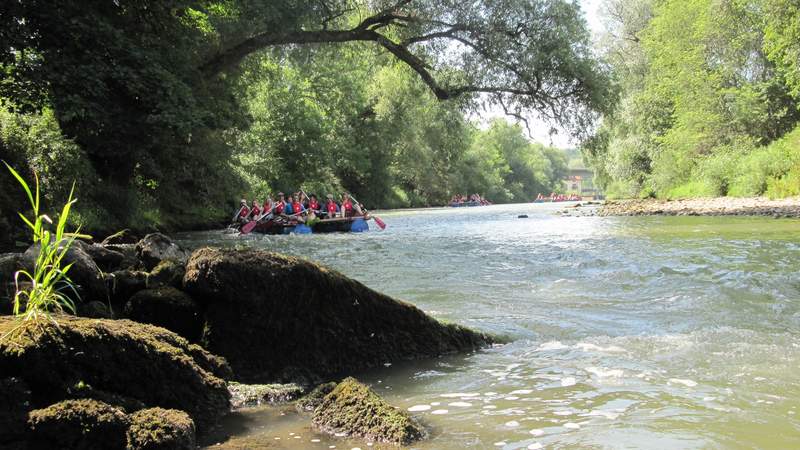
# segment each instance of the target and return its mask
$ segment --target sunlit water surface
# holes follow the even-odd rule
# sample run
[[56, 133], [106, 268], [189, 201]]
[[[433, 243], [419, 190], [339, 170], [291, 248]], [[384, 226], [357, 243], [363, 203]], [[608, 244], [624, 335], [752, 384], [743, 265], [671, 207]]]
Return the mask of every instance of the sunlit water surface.
[[[497, 448], [799, 448], [800, 439], [800, 221], [761, 218], [663, 217], [561, 217], [553, 214], [557, 205], [527, 205], [383, 212], [388, 229], [360, 234], [240, 237], [219, 232], [193, 233], [179, 237], [184, 245], [248, 246], [294, 254], [317, 260], [391, 296], [411, 302], [437, 318], [511, 338], [512, 343], [472, 354], [411, 363], [388, 361], [384, 369], [357, 375], [395, 405], [412, 410], [430, 428], [432, 437], [414, 447], [424, 449]], [[379, 448], [366, 441], [349, 441], [312, 432], [307, 418], [295, 415], [290, 408], [266, 407], [230, 416], [223, 430], [232, 436], [223, 445], [244, 448]]]

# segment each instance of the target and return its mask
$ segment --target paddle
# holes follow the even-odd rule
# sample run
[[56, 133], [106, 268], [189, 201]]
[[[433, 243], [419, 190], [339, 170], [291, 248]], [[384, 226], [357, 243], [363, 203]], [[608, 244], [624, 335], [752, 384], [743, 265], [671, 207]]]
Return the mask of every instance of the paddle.
[[[373, 215], [372, 217], [377, 225], [378, 225], [381, 230], [382, 228], [382, 230], [386, 228], [386, 224], [378, 217]], [[351, 194], [350, 197], [360, 205], [363, 209], [364, 215], [368, 214], [368, 210]]]

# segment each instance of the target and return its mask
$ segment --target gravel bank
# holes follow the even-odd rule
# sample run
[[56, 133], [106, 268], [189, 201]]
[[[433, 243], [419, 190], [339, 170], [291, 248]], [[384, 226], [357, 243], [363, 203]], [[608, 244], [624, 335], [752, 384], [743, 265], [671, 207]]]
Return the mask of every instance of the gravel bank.
[[769, 216], [777, 218], [800, 218], [800, 197], [796, 197], [774, 200], [763, 197], [747, 198], [719, 197], [717, 198], [704, 198], [677, 200], [632, 200], [608, 201], [598, 210], [598, 215], [605, 216], [673, 215], [696, 215], [711, 216], [728, 215], [751, 216]]

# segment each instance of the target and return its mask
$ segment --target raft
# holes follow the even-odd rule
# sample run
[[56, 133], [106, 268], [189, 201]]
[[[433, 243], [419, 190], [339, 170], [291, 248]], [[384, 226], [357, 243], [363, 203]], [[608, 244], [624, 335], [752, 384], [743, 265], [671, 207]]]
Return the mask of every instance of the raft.
[[454, 202], [450, 203], [449, 207], [470, 207], [481, 206], [481, 203], [477, 201], [471, 201], [467, 202]]
[[369, 227], [367, 223], [368, 218], [361, 216], [356, 216], [347, 218], [337, 218], [316, 220], [309, 224], [294, 222], [288, 222], [284, 219], [279, 218], [257, 223], [251, 232], [256, 233], [277, 235], [280, 234], [307, 234], [320, 233], [343, 232], [359, 232], [368, 231]]

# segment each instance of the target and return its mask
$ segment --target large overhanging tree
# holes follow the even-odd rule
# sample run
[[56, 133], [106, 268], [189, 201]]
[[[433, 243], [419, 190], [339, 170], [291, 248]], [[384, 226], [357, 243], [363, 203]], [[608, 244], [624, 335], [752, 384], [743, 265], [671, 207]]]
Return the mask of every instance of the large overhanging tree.
[[493, 104], [520, 118], [539, 116], [578, 133], [587, 131], [592, 120], [614, 102], [607, 74], [591, 53], [587, 29], [576, 3], [567, 0], [169, 0], [8, 0], [0, 2], [0, 99], [9, 99], [21, 111], [51, 105], [64, 133], [81, 145], [105, 188], [98, 191], [98, 202], [121, 222], [139, 200], [133, 198], [133, 183], [150, 189], [144, 195], [165, 211], [177, 210], [163, 191], [197, 192], [208, 202], [222, 203], [224, 194], [202, 182], [222, 168], [228, 152], [215, 131], [242, 124], [243, 116], [231, 88], [243, 60], [255, 52], [302, 48], [313, 51], [314, 45], [361, 43], [386, 52], [412, 69], [439, 100], [457, 99], [467, 105]]
[[[595, 113], [606, 110], [613, 102], [606, 72], [591, 53], [588, 33], [577, 3], [565, 0], [311, 0], [296, 6], [305, 11], [303, 20], [295, 21], [291, 27], [277, 28], [265, 21], [261, 30], [257, 20], [251, 22], [246, 35], [231, 36], [219, 45], [202, 65], [203, 72], [211, 76], [236, 68], [245, 56], [268, 47], [322, 43], [367, 42], [379, 46], [410, 67], [439, 99], [468, 98], [492, 102], [509, 114], [523, 119], [531, 113], [581, 133], [589, 125]], [[258, 2], [244, 6], [259, 9]]]

